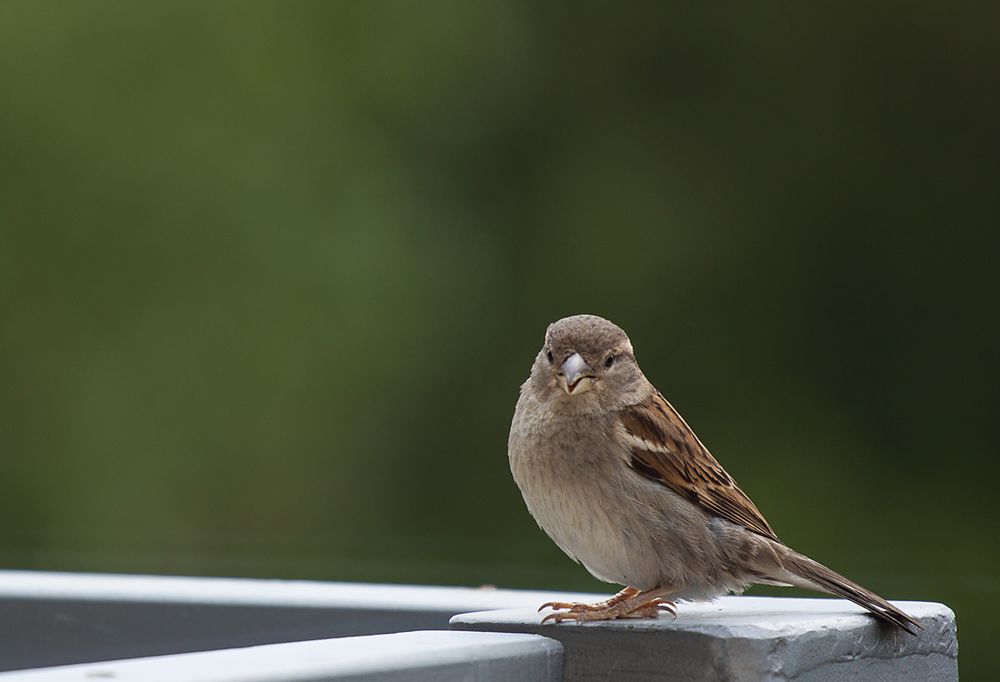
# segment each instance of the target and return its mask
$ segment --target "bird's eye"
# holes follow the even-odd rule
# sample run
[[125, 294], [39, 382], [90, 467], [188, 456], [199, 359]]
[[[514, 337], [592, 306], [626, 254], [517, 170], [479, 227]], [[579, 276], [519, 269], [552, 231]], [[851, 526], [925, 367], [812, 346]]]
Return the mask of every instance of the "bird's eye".
[[614, 354], [610, 354], [606, 359], [604, 364], [606, 368], [611, 368], [616, 360], [616, 356]]
[[547, 351], [546, 356], [550, 364], [554, 362], [554, 357], [552, 351]]

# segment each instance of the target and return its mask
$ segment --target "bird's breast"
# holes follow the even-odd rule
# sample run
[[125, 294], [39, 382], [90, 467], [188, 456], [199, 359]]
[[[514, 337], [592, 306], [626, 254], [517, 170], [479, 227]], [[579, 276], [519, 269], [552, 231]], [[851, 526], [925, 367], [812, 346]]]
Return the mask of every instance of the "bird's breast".
[[528, 419], [514, 420], [509, 446], [511, 470], [529, 511], [539, 525], [563, 551], [582, 564], [595, 576], [606, 581], [634, 585], [655, 583], [659, 562], [635, 541], [641, 519], [629, 517], [636, 510], [626, 501], [622, 478], [625, 473], [624, 460], [616, 452], [610, 427], [604, 423], [573, 424], [573, 420], [539, 420], [536, 412]]

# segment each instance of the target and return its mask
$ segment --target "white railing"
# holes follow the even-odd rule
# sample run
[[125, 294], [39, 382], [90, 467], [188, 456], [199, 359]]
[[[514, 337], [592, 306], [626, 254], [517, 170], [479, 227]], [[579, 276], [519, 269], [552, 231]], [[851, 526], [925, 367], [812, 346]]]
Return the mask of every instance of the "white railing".
[[885, 627], [848, 602], [829, 599], [727, 597], [710, 604], [682, 604], [677, 619], [629, 620], [606, 623], [540, 625], [536, 605], [549, 600], [597, 600], [603, 595], [577, 595], [508, 590], [260, 580], [76, 574], [0, 571], [0, 671], [0, 682], [45, 682], [111, 680], [118, 682], [258, 682], [340, 680], [513, 680], [523, 682], [588, 679], [801, 679], [957, 680], [957, 644], [954, 614], [944, 605], [925, 602], [897, 602], [925, 626], [917, 638]]

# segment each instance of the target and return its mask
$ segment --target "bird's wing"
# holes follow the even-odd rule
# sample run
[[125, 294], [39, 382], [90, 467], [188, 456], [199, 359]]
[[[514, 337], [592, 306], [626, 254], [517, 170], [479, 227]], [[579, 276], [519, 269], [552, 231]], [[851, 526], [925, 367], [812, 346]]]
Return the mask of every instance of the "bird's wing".
[[744, 527], [771, 540], [779, 541], [777, 536], [759, 510], [705, 447], [677, 412], [661, 394], [655, 390], [647, 401], [627, 408], [620, 414], [629, 447], [629, 466], [640, 475], [661, 484], [703, 508], [707, 512]]

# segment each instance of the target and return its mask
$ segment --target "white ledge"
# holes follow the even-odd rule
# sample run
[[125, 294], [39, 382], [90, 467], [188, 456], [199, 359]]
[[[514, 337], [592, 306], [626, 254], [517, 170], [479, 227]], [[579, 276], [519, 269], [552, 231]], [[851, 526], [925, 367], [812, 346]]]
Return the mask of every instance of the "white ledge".
[[450, 621], [453, 629], [533, 633], [560, 640], [566, 650], [566, 680], [607, 679], [624, 676], [631, 680], [787, 680], [816, 681], [852, 679], [879, 680], [957, 680], [957, 638], [953, 611], [941, 604], [925, 602], [893, 602], [924, 625], [917, 637], [880, 623], [858, 607], [844, 600], [752, 597], [723, 597], [712, 603], [680, 603], [677, 617], [584, 623], [540, 624], [541, 614], [523, 609], [460, 614]]
[[[526, 607], [549, 600], [551, 592], [507, 589], [333, 582], [294, 580], [166, 576], [123, 574], [97, 574], [0, 570], [0, 598], [89, 601], [188, 603], [233, 606], [268, 606], [434, 612], [452, 614], [470, 610]], [[573, 598], [601, 598], [597, 595], [573, 594]]]
[[[0, 571], [0, 671], [225, 649], [306, 640], [385, 634], [404, 631], [448, 629], [448, 618], [458, 613], [488, 609], [531, 608], [551, 597], [549, 593], [483, 588], [439, 587], [218, 578]], [[578, 599], [596, 599], [597, 595], [574, 595]]]
[[406, 680], [417, 682], [460, 680], [539, 682], [558, 682], [562, 677], [561, 646], [555, 641], [530, 635], [436, 631], [393, 634], [279, 644], [208, 652], [95, 663], [0, 674], [2, 682], [92, 682], [103, 680], [118, 682], [324, 682], [356, 680]]
[[[755, 680], [920, 679], [957, 680], [957, 645], [954, 614], [944, 605], [920, 602], [896, 602], [925, 625], [917, 638], [878, 623], [862, 609], [842, 600], [741, 597], [722, 598], [711, 604], [681, 603], [677, 619], [631, 620], [604, 623], [541, 625], [537, 605], [548, 600], [595, 601], [606, 596], [510, 590], [234, 579], [72, 574], [0, 571], [0, 669], [11, 670], [112, 660], [125, 671], [145, 671], [129, 679], [157, 679], [145, 665], [159, 662], [170, 667], [169, 679], [214, 682], [340, 679], [496, 679], [504, 677], [527, 681], [535, 668], [519, 669], [517, 660], [537, 660], [535, 645], [544, 649], [545, 676], [565, 661], [566, 679], [700, 679]], [[439, 651], [442, 632], [414, 632], [388, 639], [362, 636], [411, 630], [439, 631], [453, 614], [451, 628], [542, 635], [558, 642], [532, 637], [500, 656], [506, 662], [437, 668], [420, 651]], [[225, 677], [213, 661], [229, 661], [259, 651], [266, 675], [254, 677]], [[453, 634], [468, 639], [458, 647], [464, 661], [494, 661], [498, 643], [469, 632]], [[15, 673], [22, 676], [86, 670], [90, 680], [100, 679], [105, 663]], [[308, 652], [335, 665], [320, 678], [299, 665]], [[208, 676], [184, 677], [180, 674], [194, 664], [207, 666]], [[253, 646], [301, 640], [322, 641], [277, 646]], [[83, 678], [19, 677], [26, 680], [66, 680]], [[157, 656], [139, 661], [120, 661], [139, 656]], [[482, 646], [484, 659], [475, 651]]]

